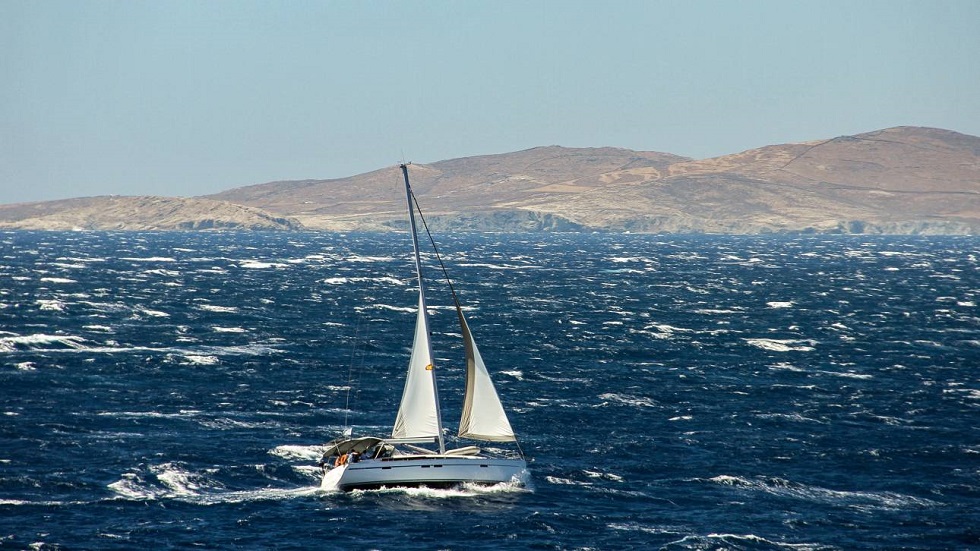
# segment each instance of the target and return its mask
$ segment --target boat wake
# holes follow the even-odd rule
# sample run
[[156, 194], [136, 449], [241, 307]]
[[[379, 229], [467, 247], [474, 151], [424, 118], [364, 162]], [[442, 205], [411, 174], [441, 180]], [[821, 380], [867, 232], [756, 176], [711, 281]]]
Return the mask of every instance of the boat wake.
[[112, 499], [138, 501], [159, 501], [170, 500], [205, 505], [262, 501], [279, 501], [315, 495], [320, 491], [316, 486], [284, 487], [268, 487], [249, 489], [230, 489], [214, 476], [216, 469], [208, 469], [203, 472], [195, 472], [174, 461], [122, 474], [120, 480], [106, 485], [116, 496]]

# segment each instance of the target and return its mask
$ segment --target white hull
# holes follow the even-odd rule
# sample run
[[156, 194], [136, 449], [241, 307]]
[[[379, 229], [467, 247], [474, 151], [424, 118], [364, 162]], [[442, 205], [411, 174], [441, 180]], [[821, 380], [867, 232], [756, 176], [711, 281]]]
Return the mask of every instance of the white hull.
[[[403, 456], [378, 460], [368, 459], [334, 468], [324, 474], [323, 486], [345, 491], [360, 489], [375, 489], [383, 487], [411, 487], [415, 486], [438, 487], [449, 487], [464, 483], [491, 485], [520, 479], [526, 469], [526, 462], [521, 459], [496, 459], [480, 457], [424, 456]], [[338, 477], [337, 471], [343, 469]]]

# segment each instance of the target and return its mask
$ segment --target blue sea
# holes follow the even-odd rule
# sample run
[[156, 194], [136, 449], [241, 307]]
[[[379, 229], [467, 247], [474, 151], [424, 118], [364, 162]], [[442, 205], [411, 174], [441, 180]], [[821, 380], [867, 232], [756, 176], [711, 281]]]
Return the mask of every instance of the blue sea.
[[[394, 422], [411, 343], [416, 297], [410, 238], [405, 234], [0, 232], [0, 548], [7, 549], [760, 549], [966, 549], [980, 544], [980, 237], [758, 236], [749, 237], [551, 234], [460, 234], [436, 236], [482, 353], [530, 463], [526, 485], [333, 493], [320, 490], [320, 447], [351, 424], [356, 434], [385, 434]], [[461, 345], [446, 285], [429, 269], [436, 363], [446, 426], [457, 425], [462, 389]]]

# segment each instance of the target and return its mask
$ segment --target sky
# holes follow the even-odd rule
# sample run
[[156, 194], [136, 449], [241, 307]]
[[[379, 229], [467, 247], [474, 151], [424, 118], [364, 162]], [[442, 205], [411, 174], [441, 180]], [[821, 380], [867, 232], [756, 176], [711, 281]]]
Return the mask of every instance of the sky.
[[980, 0], [789, 0], [725, 1], [533, 0], [453, 1], [4, 0], [0, 2], [0, 204], [108, 194], [194, 196], [270, 181], [345, 177], [409, 161], [425, 163], [460, 157], [516, 151], [538, 146], [617, 147], [706, 158], [772, 144], [816, 140], [904, 125], [937, 127], [980, 136]]

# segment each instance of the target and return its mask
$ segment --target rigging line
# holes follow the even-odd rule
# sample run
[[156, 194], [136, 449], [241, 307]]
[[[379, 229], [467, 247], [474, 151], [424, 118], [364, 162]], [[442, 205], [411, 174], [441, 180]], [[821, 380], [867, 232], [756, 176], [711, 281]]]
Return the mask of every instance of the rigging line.
[[427, 235], [434, 250], [439, 265], [450, 289], [456, 308], [461, 310], [461, 305], [449, 275], [447, 270], [443, 262], [437, 246], [432, 236], [417, 199], [410, 185], [409, 186], [409, 191]]
[[353, 386], [352, 382], [354, 367], [354, 362], [357, 349], [357, 344], [359, 340], [359, 330], [361, 319], [361, 315], [359, 312], [355, 327], [355, 333], [351, 351], [351, 355], [349, 364], [347, 388], [347, 393], [345, 407], [345, 415], [344, 424], [345, 432], [349, 425], [348, 423], [350, 414], [351, 393]]

